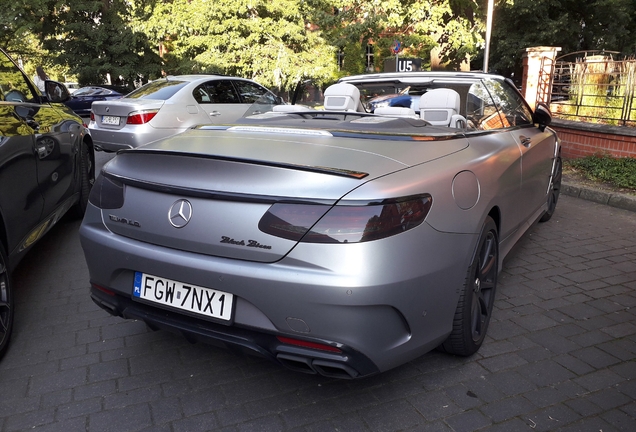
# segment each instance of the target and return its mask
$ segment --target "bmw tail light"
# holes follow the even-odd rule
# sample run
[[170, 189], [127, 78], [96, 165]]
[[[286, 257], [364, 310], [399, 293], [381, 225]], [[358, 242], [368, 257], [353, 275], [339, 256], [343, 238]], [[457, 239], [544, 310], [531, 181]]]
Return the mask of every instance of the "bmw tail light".
[[[432, 199], [430, 195], [421, 195], [381, 201], [381, 203], [366, 205], [336, 205], [328, 211], [323, 211], [325, 206], [310, 206], [295, 204], [274, 204], [259, 222], [259, 229], [269, 234], [293, 240], [299, 240], [306, 243], [355, 243], [383, 239], [406, 231], [416, 227], [424, 221], [431, 207]], [[323, 214], [319, 215], [320, 211], [314, 210], [312, 217], [319, 221], [312, 226], [310, 224], [312, 218], [302, 218], [308, 214], [298, 207], [319, 207]]]
[[124, 201], [124, 184], [115, 179], [100, 174], [95, 181], [89, 196], [89, 202], [100, 209], [113, 209], [122, 208]]
[[147, 123], [153, 119], [158, 112], [158, 110], [147, 110], [143, 111], [138, 111], [130, 113], [127, 119], [126, 124], [138, 125]]
[[95, 116], [93, 111], [91, 111], [90, 114], [90, 121], [94, 122], [95, 120]]

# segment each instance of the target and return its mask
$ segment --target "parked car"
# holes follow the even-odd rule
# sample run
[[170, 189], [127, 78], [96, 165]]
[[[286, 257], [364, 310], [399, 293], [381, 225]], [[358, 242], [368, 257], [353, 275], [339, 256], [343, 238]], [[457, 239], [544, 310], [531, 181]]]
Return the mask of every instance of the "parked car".
[[[451, 354], [467, 356], [476, 352], [484, 341], [493, 310], [498, 275], [505, 255], [536, 220], [548, 221], [554, 213], [561, 186], [560, 144], [555, 132], [547, 127], [552, 117], [544, 105], [533, 112], [510, 81], [494, 74], [440, 73], [369, 75], [345, 78], [325, 91], [324, 111], [286, 105], [272, 107], [273, 111], [239, 119], [236, 125], [201, 126], [137, 149], [123, 150], [105, 166], [93, 192], [79, 233], [89, 270], [92, 300], [111, 314], [146, 322], [153, 329], [167, 329], [184, 335], [189, 340], [202, 340], [259, 354], [293, 370], [339, 378], [358, 378], [382, 372], [414, 359], [437, 347]], [[386, 107], [371, 115], [361, 108], [359, 88], [402, 80], [418, 79], [423, 87], [418, 116], [408, 107]]]
[[67, 211], [73, 209], [77, 215], [83, 215], [94, 178], [94, 163], [91, 137], [79, 118], [63, 104], [66, 88], [61, 84], [51, 81], [45, 81], [46, 95], [42, 95], [39, 90], [4, 50], [0, 49], [0, 358], [6, 353], [13, 326], [14, 308], [14, 287], [11, 277], [12, 271], [29, 250]]
[[105, 151], [116, 151], [121, 149], [132, 148], [179, 133], [193, 126], [201, 124], [218, 124], [231, 123], [242, 117], [255, 101], [260, 100], [272, 105], [282, 103], [281, 99], [264, 87], [251, 80], [219, 75], [185, 75], [172, 76], [150, 82], [119, 100], [93, 103], [89, 127], [97, 147]]
[[64, 85], [67, 89], [70, 95], [71, 94], [72, 94], [80, 88], [80, 86], [78, 83], [74, 82], [64, 82]]
[[105, 84], [103, 85], [94, 85], [82, 87], [71, 93], [71, 98], [64, 103], [72, 109], [75, 113], [81, 117], [90, 117], [92, 104], [96, 101], [108, 101], [122, 98], [125, 95], [130, 92], [130, 89], [124, 86], [110, 85]]

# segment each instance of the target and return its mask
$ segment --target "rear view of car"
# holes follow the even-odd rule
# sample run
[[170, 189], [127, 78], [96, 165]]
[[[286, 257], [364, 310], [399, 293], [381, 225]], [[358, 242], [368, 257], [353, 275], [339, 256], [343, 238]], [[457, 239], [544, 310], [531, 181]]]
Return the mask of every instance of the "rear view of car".
[[128, 148], [133, 148], [180, 133], [193, 126], [201, 124], [214, 124], [231, 123], [242, 117], [254, 102], [259, 99], [268, 99], [272, 105], [280, 103], [280, 99], [268, 90], [253, 81], [237, 78], [213, 75], [188, 75], [171, 77], [153, 81], [118, 100], [93, 103], [89, 128], [98, 149], [112, 152]]
[[72, 109], [75, 113], [81, 117], [89, 117], [90, 115], [92, 104], [96, 101], [103, 101], [117, 99], [122, 97], [129, 92], [128, 88], [122, 86], [104, 85], [95, 85], [91, 86], [87, 86], [77, 89], [73, 92], [69, 91], [71, 98], [63, 103]]
[[[341, 378], [358, 378], [389, 370], [438, 347], [453, 355], [472, 356], [485, 341], [494, 306], [499, 268], [515, 243], [536, 220], [547, 221], [554, 213], [561, 182], [560, 146], [556, 134], [548, 128], [551, 118], [548, 109], [533, 112], [510, 81], [496, 75], [441, 72], [348, 77], [324, 90], [324, 110], [287, 105], [239, 119], [235, 125], [200, 126], [173, 137], [120, 153], [104, 167], [92, 194], [79, 234], [90, 274], [92, 300], [111, 314], [145, 322], [151, 328], [177, 332], [191, 341], [203, 341], [263, 356], [295, 371]], [[361, 94], [398, 86], [403, 79], [420, 90], [419, 116], [407, 107], [381, 107], [370, 115], [360, 103]], [[213, 97], [204, 87], [194, 87], [197, 98]]]

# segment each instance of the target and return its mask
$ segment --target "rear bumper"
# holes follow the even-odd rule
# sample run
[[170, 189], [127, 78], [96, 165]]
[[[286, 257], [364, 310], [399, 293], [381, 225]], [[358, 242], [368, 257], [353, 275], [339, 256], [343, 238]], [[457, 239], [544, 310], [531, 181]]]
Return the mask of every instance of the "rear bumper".
[[[385, 371], [419, 357], [439, 345], [450, 333], [461, 286], [468, 264], [475, 236], [459, 234], [447, 235], [422, 224], [420, 236], [395, 236], [381, 241], [346, 245], [299, 244], [283, 259], [274, 263], [253, 262], [188, 252], [155, 245], [115, 234], [105, 227], [100, 210], [89, 204], [79, 233], [92, 283], [112, 292], [113, 297], [93, 289], [93, 297], [101, 306], [115, 315], [143, 320], [152, 328], [163, 328], [180, 333], [190, 339], [229, 345], [262, 355], [294, 369], [329, 374], [319, 371], [321, 362], [331, 361], [341, 366], [330, 365], [323, 368], [358, 377]], [[235, 308], [231, 326], [132, 300], [133, 280], [136, 271], [232, 293], [235, 297]], [[315, 351], [287, 346], [278, 342], [277, 335], [335, 346], [343, 350], [343, 357], [336, 358], [310, 353]], [[403, 248], [419, 251], [395, 259], [395, 253]], [[428, 248], [429, 241], [440, 247]]]
[[[142, 321], [153, 330], [165, 330], [182, 336], [192, 343], [201, 342], [246, 354], [259, 356], [280, 364], [295, 371], [337, 378], [351, 379], [377, 374], [379, 370], [370, 359], [351, 348], [340, 345], [341, 353], [334, 353], [282, 343], [277, 339], [275, 334], [234, 326], [227, 326], [183, 315], [179, 315], [148, 306], [118, 294], [109, 294], [92, 286], [91, 291], [91, 298], [100, 307], [113, 315]], [[328, 341], [314, 341], [323, 344]]]
[[169, 137], [184, 130], [162, 129], [153, 128], [150, 124], [138, 125], [126, 125], [122, 128], [117, 130], [113, 129], [108, 129], [97, 125], [95, 121], [90, 121], [89, 128], [95, 147], [101, 150], [109, 152], [115, 152], [119, 150], [135, 148], [163, 138]]

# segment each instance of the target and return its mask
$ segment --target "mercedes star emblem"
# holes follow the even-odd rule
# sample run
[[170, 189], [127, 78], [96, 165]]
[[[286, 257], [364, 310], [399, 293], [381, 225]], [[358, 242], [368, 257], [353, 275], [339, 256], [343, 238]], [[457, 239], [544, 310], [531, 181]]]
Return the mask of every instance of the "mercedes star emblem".
[[169, 211], [168, 217], [171, 224], [173, 226], [176, 228], [181, 228], [188, 224], [192, 216], [192, 206], [190, 202], [184, 199], [182, 199], [175, 202], [171, 207]]

